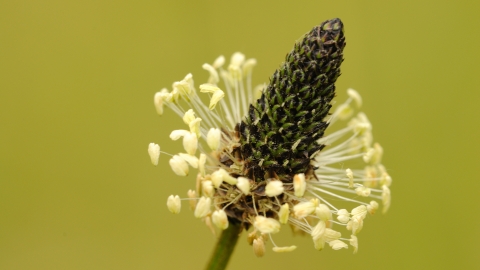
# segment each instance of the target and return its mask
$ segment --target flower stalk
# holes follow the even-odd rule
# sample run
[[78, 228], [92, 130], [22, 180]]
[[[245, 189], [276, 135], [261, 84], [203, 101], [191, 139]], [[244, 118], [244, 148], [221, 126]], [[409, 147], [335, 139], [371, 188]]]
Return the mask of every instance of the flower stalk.
[[208, 270], [221, 270], [225, 269], [233, 252], [239, 237], [243, 229], [241, 224], [238, 222], [230, 222], [228, 228], [224, 230], [219, 238], [211, 256], [210, 260], [205, 269]]

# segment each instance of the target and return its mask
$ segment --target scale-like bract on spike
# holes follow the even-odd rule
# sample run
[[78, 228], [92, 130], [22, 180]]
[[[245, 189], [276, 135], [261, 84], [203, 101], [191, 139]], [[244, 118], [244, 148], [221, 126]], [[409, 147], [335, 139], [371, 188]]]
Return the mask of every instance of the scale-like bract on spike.
[[250, 105], [249, 112], [243, 122], [236, 126], [240, 136], [241, 147], [239, 151], [245, 163], [244, 168], [245, 175], [257, 182], [262, 181], [269, 177], [273, 177], [289, 181], [296, 173], [309, 173], [313, 169], [309, 161], [325, 146], [316, 142], [323, 136], [328, 124], [325, 119], [331, 107], [331, 101], [335, 95], [335, 82], [340, 74], [340, 66], [343, 60], [343, 50], [346, 45], [345, 41], [343, 25], [339, 18], [326, 21], [315, 27], [300, 40], [286, 57], [285, 61], [271, 78], [269, 84], [255, 105]]

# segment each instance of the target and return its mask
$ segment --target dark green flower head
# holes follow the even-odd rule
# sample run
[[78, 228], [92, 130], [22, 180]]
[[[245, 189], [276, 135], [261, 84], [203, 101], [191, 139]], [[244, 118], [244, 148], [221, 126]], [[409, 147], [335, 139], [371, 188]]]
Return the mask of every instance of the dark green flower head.
[[307, 173], [313, 169], [309, 161], [325, 146], [316, 142], [323, 136], [328, 123], [325, 119], [331, 108], [331, 102], [335, 95], [335, 83], [340, 74], [340, 66], [343, 61], [343, 50], [346, 45], [343, 24], [339, 18], [326, 21], [315, 27], [300, 40], [286, 57], [285, 61], [279, 69], [275, 71], [261, 97], [254, 105], [250, 105], [248, 114], [239, 126], [241, 146], [240, 153], [245, 162], [245, 175], [256, 181], [260, 181], [277, 176], [282, 180], [290, 181], [295, 174], [302, 173]]

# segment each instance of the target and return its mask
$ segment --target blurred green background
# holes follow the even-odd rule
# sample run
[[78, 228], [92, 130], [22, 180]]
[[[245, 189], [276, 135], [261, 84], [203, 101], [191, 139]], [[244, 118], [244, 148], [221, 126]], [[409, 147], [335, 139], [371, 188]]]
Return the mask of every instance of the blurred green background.
[[345, 24], [347, 43], [342, 74], [337, 85], [339, 100], [345, 100], [345, 88], [354, 87], [364, 98], [364, 109], [374, 127], [374, 137], [385, 149], [383, 161], [393, 178], [391, 208], [388, 214], [368, 218], [359, 238], [359, 253], [352, 256], [352, 250], [332, 251], [329, 247], [321, 252], [315, 250], [310, 238], [293, 237], [287, 229], [276, 241], [281, 245], [295, 244], [299, 247], [294, 253], [278, 254], [269, 251], [263, 259], [255, 258], [243, 235], [228, 269], [455, 269], [479, 267], [480, 218], [477, 209], [480, 204], [479, 157], [480, 117], [479, 49], [480, 3], [473, 1], [231, 1], [207, 1], [138, 1], [134, 4], [116, 1], [1, 1], [0, 9], [0, 269], [202, 269], [216, 241], [209, 230], [186, 209], [179, 215], [170, 214], [165, 205], [168, 194], [183, 194], [194, 185], [194, 177], [182, 178], [171, 173], [166, 156], [162, 156], [158, 167], [151, 166], [146, 146], [153, 141], [162, 145], [163, 150], [172, 153], [180, 151], [182, 143], [171, 143], [168, 137], [171, 129], [184, 127], [180, 119], [169, 110], [160, 118], [153, 107], [153, 93], [192, 72], [197, 85], [206, 81], [208, 75], [200, 66], [222, 54], [229, 58], [233, 52], [240, 51], [259, 60], [253, 76], [255, 85], [266, 81], [299, 37], [322, 21], [339, 16]]

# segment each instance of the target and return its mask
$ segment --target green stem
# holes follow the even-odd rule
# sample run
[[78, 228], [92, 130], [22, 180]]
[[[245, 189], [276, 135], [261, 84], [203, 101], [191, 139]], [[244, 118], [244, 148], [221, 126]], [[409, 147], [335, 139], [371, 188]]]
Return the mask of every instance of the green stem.
[[241, 223], [236, 222], [232, 222], [230, 219], [229, 227], [223, 231], [216, 245], [207, 267], [204, 269], [209, 270], [221, 270], [225, 269], [229, 261], [231, 254], [232, 254], [238, 239], [243, 228]]

